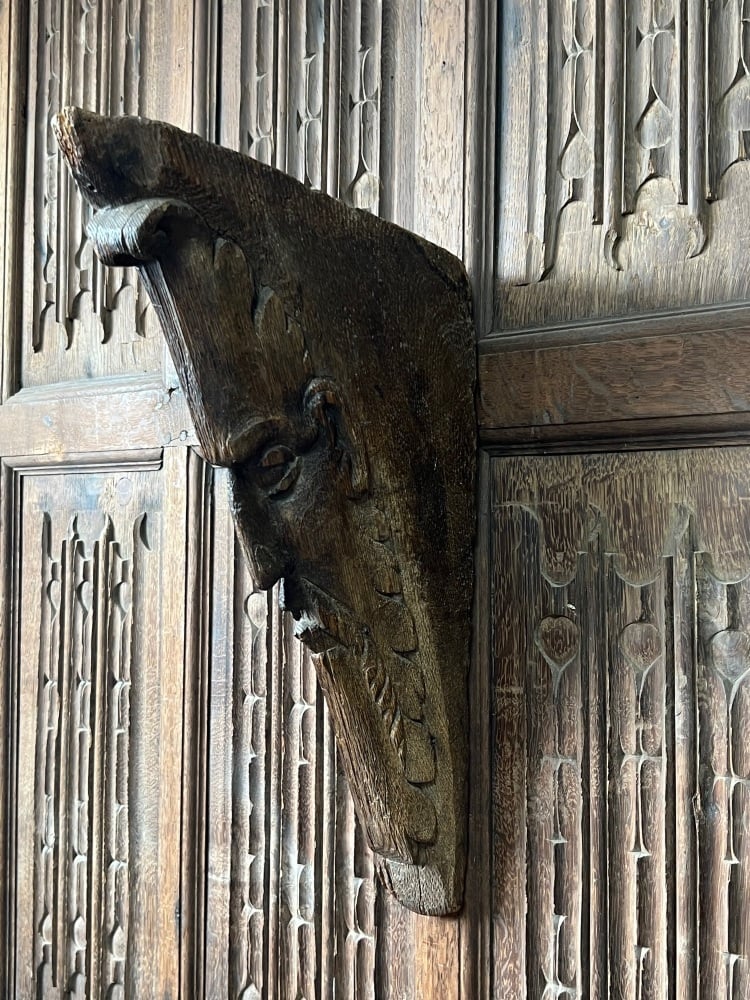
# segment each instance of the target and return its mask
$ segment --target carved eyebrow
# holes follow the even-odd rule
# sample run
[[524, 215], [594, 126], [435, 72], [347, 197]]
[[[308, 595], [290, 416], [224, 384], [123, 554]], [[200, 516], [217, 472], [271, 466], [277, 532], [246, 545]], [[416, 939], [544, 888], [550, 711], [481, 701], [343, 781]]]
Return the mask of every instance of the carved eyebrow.
[[228, 435], [223, 449], [227, 465], [234, 465], [245, 461], [252, 457], [258, 450], [279, 436], [283, 428], [283, 422], [278, 418], [269, 418], [257, 417], [248, 420], [234, 431]]

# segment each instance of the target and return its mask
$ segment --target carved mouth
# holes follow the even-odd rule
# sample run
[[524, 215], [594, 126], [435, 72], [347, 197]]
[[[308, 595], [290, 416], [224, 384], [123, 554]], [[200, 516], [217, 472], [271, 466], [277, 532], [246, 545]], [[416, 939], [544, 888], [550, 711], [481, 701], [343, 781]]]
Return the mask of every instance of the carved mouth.
[[295, 619], [294, 632], [295, 636], [309, 647], [313, 653], [320, 654], [329, 651], [340, 644], [336, 637], [321, 626], [318, 622], [306, 617]]
[[306, 644], [316, 653], [321, 653], [340, 645], [351, 647], [355, 630], [351, 612], [331, 595], [306, 578], [286, 577], [281, 582], [279, 602], [282, 609], [290, 612], [295, 620], [294, 631], [295, 636]]

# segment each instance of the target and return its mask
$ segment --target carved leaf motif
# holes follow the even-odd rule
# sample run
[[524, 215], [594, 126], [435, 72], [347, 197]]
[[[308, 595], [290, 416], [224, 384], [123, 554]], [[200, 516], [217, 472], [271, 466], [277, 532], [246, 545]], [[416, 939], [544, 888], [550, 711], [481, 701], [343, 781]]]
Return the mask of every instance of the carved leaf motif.
[[658, 94], [652, 92], [652, 97], [636, 126], [636, 135], [639, 142], [645, 149], [657, 149], [666, 146], [671, 139], [673, 126], [671, 113]]
[[656, 626], [648, 622], [633, 622], [624, 628], [620, 636], [619, 645], [624, 657], [639, 674], [644, 674], [657, 661], [662, 651], [662, 637]]
[[745, 631], [733, 629], [727, 629], [715, 635], [711, 642], [711, 651], [714, 667], [719, 674], [733, 685], [750, 669], [750, 638]]
[[562, 670], [573, 660], [577, 652], [579, 644], [579, 629], [575, 622], [564, 616], [550, 616], [543, 619], [540, 623], [535, 637], [535, 641], [540, 651], [550, 666]]

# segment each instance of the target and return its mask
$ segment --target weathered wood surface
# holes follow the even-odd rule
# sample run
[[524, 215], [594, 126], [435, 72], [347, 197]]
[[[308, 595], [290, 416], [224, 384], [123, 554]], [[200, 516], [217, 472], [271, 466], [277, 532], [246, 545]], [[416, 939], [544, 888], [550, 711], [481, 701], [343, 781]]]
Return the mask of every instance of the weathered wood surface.
[[[451, 185], [464, 155], [468, 171], [475, 165], [465, 130], [475, 127], [463, 108], [473, 108], [485, 84], [468, 79], [447, 41], [437, 8], [424, 20], [416, 9], [367, 0], [343, 6], [332, 2], [185, 5], [167, 0], [132, 0], [92, 5], [46, 0], [42, 5], [0, 4], [0, 39], [10, 58], [0, 66], [5, 168], [5, 238], [0, 247], [5, 277], [3, 340], [4, 397], [14, 405], [0, 408], [0, 452], [9, 456], [2, 491], [5, 598], [11, 602], [13, 524], [23, 517], [21, 498], [12, 492], [14, 470], [46, 469], [53, 496], [67, 471], [88, 475], [114, 466], [125, 475], [142, 460], [157, 461], [161, 450], [194, 447], [196, 440], [184, 399], [152, 318], [133, 305], [145, 302], [134, 274], [115, 274], [109, 287], [93, 271], [90, 244], [76, 245], [63, 214], [72, 183], [56, 157], [48, 158], [50, 119], [65, 104], [80, 100], [103, 114], [126, 110], [168, 119], [242, 150], [360, 207], [375, 209], [412, 229], [431, 222], [420, 206], [430, 195], [431, 179], [445, 171], [444, 134], [452, 137]], [[291, 979], [316, 983], [316, 990], [364, 998], [414, 995], [412, 985], [429, 960], [415, 951], [415, 919], [377, 890], [367, 850], [333, 760], [331, 726], [319, 709], [307, 714], [309, 737], [322, 744], [314, 763], [316, 798], [299, 800], [300, 813], [284, 822], [307, 827], [322, 808], [322, 837], [302, 862], [314, 888], [314, 951], [281, 951], [276, 943], [291, 936], [276, 900], [294, 859], [281, 849], [282, 820], [266, 823], [264, 846], [249, 877], [263, 882], [262, 915], [245, 907], [246, 865], [240, 821], [249, 799], [232, 781], [246, 758], [211, 736], [227, 703], [213, 722], [199, 703], [172, 720], [187, 732], [183, 759], [186, 809], [200, 810], [204, 767], [197, 764], [201, 745], [210, 756], [215, 807], [232, 811], [211, 828], [232, 830], [234, 867], [224, 868], [225, 848], [199, 824], [168, 845], [176, 856], [184, 850], [182, 934], [153, 946], [167, 966], [179, 946], [183, 995], [201, 996], [209, 967], [224, 996], [238, 996], [249, 988], [279, 996], [280, 963], [297, 963]], [[187, 593], [236, 610], [239, 636], [250, 624], [244, 609], [249, 581], [234, 574], [233, 561], [204, 528], [185, 583]], [[15, 893], [11, 863], [0, 870], [6, 908], [0, 909], [0, 969], [27, 951], [13, 931], [16, 913], [32, 901]], [[270, 670], [284, 688], [296, 669], [288, 624], [276, 613], [263, 628]], [[431, 237], [459, 253], [468, 243], [469, 217], [460, 201], [442, 206], [441, 227], [432, 222]], [[266, 707], [273, 736], [260, 763], [270, 775], [297, 768], [283, 763], [284, 698], [274, 695]], [[206, 603], [196, 605], [191, 627], [203, 629], [202, 691], [210, 684], [211, 669], [227, 672], [219, 651], [227, 637], [211, 636]], [[200, 928], [206, 912], [206, 862], [213, 881], [229, 880], [229, 910], [221, 892], [211, 894], [211, 934], [203, 935], [183, 907], [194, 907]], [[425, 107], [419, 96], [447, 61], [452, 68], [445, 101]], [[389, 100], [390, 69], [398, 59], [415, 97], [405, 102]], [[444, 933], [455, 941], [453, 921], [421, 917], [434, 942]], [[477, 30], [470, 41], [473, 72], [482, 72], [484, 34]], [[474, 933], [462, 919], [458, 923], [462, 951], [473, 953]], [[461, 980], [459, 955], [450, 950], [453, 966], [444, 973], [451, 985]], [[192, 577], [208, 559], [211, 570], [210, 591]], [[6, 628], [1, 652], [13, 663], [13, 628]], [[228, 517], [223, 484], [218, 482], [213, 503]], [[265, 954], [261, 971], [254, 961], [242, 970], [243, 954]], [[176, 532], [169, 545], [184, 545], [187, 520]], [[402, 931], [392, 936], [384, 930], [387, 912]], [[351, 928], [350, 902], [358, 898], [356, 928]], [[380, 912], [374, 936], [368, 906]], [[280, 811], [281, 794], [269, 799], [268, 809]], [[4, 664], [0, 673], [10, 685], [15, 673]], [[440, 115], [440, 127], [415, 121]], [[465, 203], [482, 216], [467, 187]], [[173, 599], [182, 607], [186, 600], [178, 588]]]
[[611, 455], [497, 459], [494, 463], [495, 551], [495, 661], [493, 681], [497, 717], [494, 755], [493, 996], [531, 998], [562, 991], [593, 997], [744, 996], [748, 964], [746, 851], [748, 726], [747, 582], [750, 574], [750, 522], [745, 504], [750, 484], [750, 450], [738, 449]]
[[[465, 59], [457, 60], [441, 15], [447, 4], [269, 0], [263, 4], [175, 1], [0, 3], [0, 116], [2, 117], [3, 399], [13, 398], [13, 407], [0, 406], [0, 454], [14, 456], [2, 467], [0, 565], [4, 610], [17, 594], [13, 530], [27, 516], [20, 487], [39, 468], [56, 511], [70, 503], [69, 473], [121, 477], [169, 452], [197, 444], [174, 372], [158, 347], [160, 335], [148, 315], [137, 317], [132, 306], [137, 288], [132, 274], [115, 302], [102, 294], [91, 309], [91, 247], [75, 245], [58, 227], [69, 195], [66, 171], [46, 154], [50, 121], [68, 103], [84, 103], [101, 114], [123, 110], [170, 119], [428, 236], [463, 258], [474, 287], [478, 331], [489, 336], [481, 361], [482, 420], [498, 447], [643, 448], [673, 441], [734, 442], [749, 430], [741, 392], [735, 396], [744, 362], [740, 311], [717, 311], [716, 325], [683, 306], [706, 294], [722, 303], [743, 278], [746, 205], [743, 160], [731, 167], [720, 196], [736, 221], [709, 208], [708, 240], [698, 258], [679, 260], [678, 242], [689, 230], [691, 212], [684, 203], [670, 205], [671, 192], [657, 184], [643, 190], [635, 215], [623, 215], [627, 270], [613, 274], [591, 255], [603, 228], [588, 209], [587, 192], [562, 211], [559, 243], [551, 273], [529, 288], [515, 284], [533, 239], [524, 221], [530, 191], [538, 220], [548, 202], [538, 180], [548, 171], [558, 171], [561, 140], [557, 122], [569, 107], [569, 79], [534, 91], [535, 128], [531, 146], [524, 113], [498, 99], [496, 81], [499, 64], [517, 96], [529, 91], [529, 74], [541, 74], [563, 49], [547, 43], [546, 7], [534, 4], [450, 0], [449, 24], [467, 37]], [[253, 586], [243, 572], [235, 575], [228, 508], [222, 481], [213, 486], [218, 535], [203, 533], [188, 562], [190, 602], [200, 591], [221, 614], [215, 634], [205, 605], [193, 606], [204, 635], [203, 690], [214, 682], [221, 694], [209, 715], [206, 706], [169, 718], [172, 727], [195, 725], [184, 759], [185, 803], [196, 803], [202, 792], [201, 746], [208, 753], [215, 815], [209, 831], [186, 823], [184, 836], [168, 845], [177, 857], [185, 845], [180, 939], [169, 929], [165, 943], [153, 940], [160, 962], [174, 968], [174, 948], [180, 948], [180, 994], [206, 997], [209, 975], [218, 993], [236, 1000], [243, 990], [281, 997], [281, 961], [295, 963], [284, 982], [315, 983], [315, 995], [405, 1000], [428, 978], [435, 954], [452, 955], [437, 991], [465, 998], [524, 996], [525, 832], [512, 813], [500, 811], [495, 820], [488, 798], [489, 771], [493, 770], [493, 799], [501, 810], [512, 788], [511, 778], [490, 758], [489, 734], [509, 733], [503, 754], [524, 780], [523, 693], [511, 685], [499, 690], [496, 673], [478, 671], [471, 683], [471, 805], [466, 905], [460, 919], [415, 917], [375, 887], [350, 804], [332, 765], [330, 725], [315, 711], [315, 797], [297, 798], [299, 813], [281, 822], [281, 775], [296, 772], [284, 761], [285, 708], [296, 709], [292, 691], [299, 664], [284, 651], [294, 644], [281, 615], [263, 620], [250, 598]], [[736, 997], [747, 987], [740, 911], [745, 866], [727, 860], [726, 697], [720, 672], [706, 691], [703, 732], [716, 740], [704, 789], [717, 781], [718, 810], [709, 809], [701, 827], [705, 852], [698, 858], [696, 826], [666, 809], [666, 831], [674, 830], [677, 885], [667, 893], [667, 996], [714, 999], [728, 995], [728, 970]], [[537, 558], [533, 515], [513, 514], [518, 527], [509, 537], [494, 529], [507, 509], [495, 505], [477, 560], [480, 665], [491, 662], [487, 647], [493, 635], [506, 634], [525, 610], [510, 603]], [[703, 559], [683, 533], [682, 570], [676, 574], [674, 734], [665, 729], [667, 745], [697, 746], [694, 671], [696, 569]], [[15, 775], [18, 642], [24, 627], [34, 630], [35, 617], [0, 616], [0, 851], [27, 850], [13, 833], [18, 810], [7, 781]], [[675, 34], [693, 33], [688, 63], [678, 54], [682, 92], [657, 90], [669, 108], [707, 74], [698, 64], [705, 15], [739, 24], [739, 3], [660, 5], [661, 33], [655, 48], [674, 65]], [[32, 904], [31, 889], [20, 891], [13, 862], [0, 865], [0, 994], [15, 999], [14, 968], [25, 963], [38, 942], [14, 937], [16, 915]], [[603, 972], [611, 939], [605, 887], [593, 877], [584, 882], [582, 960], [591, 996], [612, 997]], [[681, 415], [649, 417], [649, 407], [663, 415], [656, 335], [707, 334], [691, 368], [683, 355], [684, 397], [678, 383], [671, 397]], [[607, 675], [592, 668], [584, 731], [595, 757], [589, 766], [589, 800], [604, 802], [607, 749], [598, 721]], [[304, 878], [315, 887], [299, 938], [314, 928], [315, 951], [293, 948], [279, 889], [292, 881], [291, 862], [304, 866]], [[712, 649], [712, 631], [743, 609], [742, 584], [733, 591], [701, 584], [702, 649]], [[743, 523], [745, 502], [720, 515], [731, 486], [719, 483], [709, 500], [715, 531], [707, 550]], [[324, 810], [314, 856], [284, 850], [281, 832], [316, 823], [306, 809]], [[248, 753], [249, 703], [261, 711], [264, 676], [279, 678], [279, 686], [265, 690], [269, 740]], [[526, 379], [512, 382], [513, 411], [506, 404], [498, 338], [517, 330], [507, 343], [509, 365], [525, 373], [534, 369], [544, 381], [538, 390]], [[668, 791], [695, 787], [696, 754], [684, 753], [667, 773]], [[605, 664], [605, 620], [595, 606], [586, 663]], [[649, 313], [676, 299], [677, 314], [646, 322], [639, 311], [609, 326], [604, 318], [647, 301]], [[433, 186], [458, 191], [458, 174], [464, 170], [462, 197], [440, 204], [440, 225], [424, 211]], [[196, 515], [166, 522], [164, 543], [175, 551], [186, 544], [185, 529], [199, 531]], [[715, 89], [717, 60], [734, 72], [738, 37], [712, 45], [710, 79]], [[608, 58], [615, 57], [621, 25], [619, 7], [597, 4], [607, 24]], [[700, 165], [705, 147], [692, 123], [679, 158], [682, 167]], [[589, 854], [593, 871], [606, 871], [608, 840], [594, 821]], [[587, 421], [587, 409], [611, 394], [619, 420]], [[165, 599], [180, 622], [187, 595], [173, 591], [177, 573], [154, 602]], [[427, 85], [450, 63], [441, 103], [422, 99]], [[507, 879], [506, 906], [489, 917], [492, 880]], [[598, 553], [576, 595], [601, 592]], [[733, 139], [718, 119], [709, 136], [708, 156]], [[731, 675], [741, 660], [724, 639], [722, 670]], [[265, 838], [245, 853], [258, 815], [265, 811]], [[194, 579], [204, 545], [212, 584]], [[746, 815], [741, 784], [734, 787], [735, 824]], [[745, 695], [731, 705], [736, 746]], [[578, 81], [591, 83], [592, 54], [584, 52]], [[579, 491], [566, 460], [555, 466], [563, 481]], [[359, 930], [350, 930], [351, 903], [360, 894]], [[605, 35], [597, 19], [595, 52], [600, 67]], [[612, 190], [597, 172], [585, 191]], [[643, 82], [644, 60], [631, 64], [631, 80]], [[697, 880], [709, 913], [698, 922]], [[535, 350], [555, 352], [555, 365], [541, 365]], [[589, 374], [603, 377], [603, 395], [592, 394]], [[560, 8], [556, 31], [568, 24], [571, 4]], [[581, 343], [585, 377], [576, 372], [575, 345]], [[575, 422], [544, 424], [544, 410]], [[45, 329], [53, 331], [36, 353], [31, 344]], [[149, 918], [131, 907], [129, 927]], [[747, 856], [739, 836], [732, 845], [738, 860]], [[651, 31], [641, 33], [642, 54], [652, 45]], [[232, 720], [231, 746], [218, 738]], [[453, 942], [451, 950], [436, 947], [438, 934]], [[546, 150], [546, 110], [554, 120]], [[505, 924], [503, 914], [517, 913], [519, 926]], [[735, 392], [727, 407], [721, 394], [728, 385]], [[248, 785], [234, 778], [253, 766]], [[512, 682], [509, 658], [497, 661]], [[592, 4], [577, 3], [585, 23]], [[503, 538], [516, 539], [519, 549], [506, 550]], [[486, 513], [495, 494], [481, 492]], [[706, 962], [696, 962], [701, 934]], [[666, 250], [652, 268], [655, 245]], [[509, 936], [519, 945], [509, 961]]]
[[388, 883], [401, 901], [421, 913], [455, 912], [461, 905], [465, 851], [465, 733], [474, 507], [474, 351], [468, 283], [457, 259], [401, 229], [312, 192], [277, 171], [162, 123], [135, 118], [106, 119], [71, 107], [57, 116], [56, 135], [82, 194], [96, 210], [88, 229], [95, 251], [105, 265], [137, 264], [160, 319], [207, 461], [228, 467], [238, 538], [259, 587], [267, 589], [282, 578], [283, 605], [297, 621], [296, 635], [312, 649], [357, 809], [372, 847], [382, 857]]

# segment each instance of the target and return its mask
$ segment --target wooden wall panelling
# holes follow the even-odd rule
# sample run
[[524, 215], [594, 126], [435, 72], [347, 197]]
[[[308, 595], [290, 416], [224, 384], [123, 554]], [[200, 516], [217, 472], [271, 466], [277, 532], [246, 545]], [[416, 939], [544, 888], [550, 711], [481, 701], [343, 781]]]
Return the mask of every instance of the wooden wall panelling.
[[180, 894], [178, 919], [181, 995], [201, 997], [204, 989], [203, 947], [208, 935], [206, 894], [208, 885], [206, 856], [208, 803], [207, 770], [209, 730], [208, 713], [212, 695], [210, 661], [212, 638], [210, 631], [212, 602], [211, 583], [214, 531], [212, 486], [214, 471], [192, 448], [173, 450], [185, 477], [185, 521], [183, 529], [184, 573], [184, 650], [181, 767]]
[[495, 674], [493, 996], [531, 997], [562, 990], [599, 997], [742, 995], [749, 944], [743, 911], [747, 896], [745, 686], [749, 674], [744, 626], [750, 568], [750, 530], [745, 499], [750, 473], [748, 449], [496, 460], [495, 465]]
[[25, 68], [23, 55], [27, 33], [28, 10], [26, 6], [7, 3], [0, 9], [0, 44], [3, 55], [0, 77], [0, 127], [3, 131], [3, 147], [0, 153], [0, 176], [2, 183], [0, 194], [0, 225], [3, 235], [3, 245], [0, 257], [2, 264], [2, 301], [0, 305], [0, 330], [2, 334], [2, 349], [0, 355], [0, 403], [16, 391], [19, 378], [18, 365], [19, 347], [16, 334], [20, 302], [20, 265], [18, 249], [21, 235], [20, 225], [24, 214], [22, 190], [23, 183], [22, 156], [25, 135], [23, 110], [25, 106], [26, 94]]
[[497, 55], [500, 15], [497, 0], [467, 0], [465, 18], [466, 52], [464, 119], [463, 261], [472, 283], [475, 327], [480, 337], [492, 329], [494, 300], [495, 217], [497, 86]]
[[360, 4], [344, 5], [341, 29], [342, 84], [340, 113], [338, 191], [341, 198], [354, 207], [366, 209], [377, 214], [379, 210], [381, 179], [380, 167], [382, 74], [381, 69], [383, 14], [381, 0], [360, 0]]
[[0, 986], [8, 992], [8, 985], [12, 978], [15, 959], [10, 943], [16, 892], [16, 883], [12, 861], [15, 849], [15, 834], [9, 821], [11, 802], [12, 776], [15, 770], [17, 745], [10, 739], [10, 733], [17, 727], [18, 679], [10, 667], [16, 652], [18, 632], [17, 613], [10, 612], [10, 597], [16, 585], [17, 563], [11, 558], [14, 514], [19, 505], [13, 500], [16, 482], [12, 469], [0, 461], [0, 600], [5, 611], [0, 622], [0, 732], [2, 739], [0, 746], [0, 797], [2, 821], [0, 825], [0, 890], [2, 897], [0, 908]]
[[418, 44], [420, 74], [419, 79], [419, 113], [417, 125], [417, 150], [415, 172], [415, 199], [413, 229], [420, 235], [442, 246], [462, 258], [464, 249], [463, 216], [464, 175], [465, 81], [466, 44], [465, 40], [466, 4], [462, 1], [431, 0], [422, 6], [420, 14]]
[[[9, 953], [16, 955], [7, 993], [14, 996], [98, 996], [111, 988], [114, 995], [169, 992], [179, 980], [182, 823], [193, 819], [183, 816], [182, 737], [186, 553], [183, 540], [187, 514], [185, 451], [166, 453], [163, 470], [148, 454], [128, 468], [100, 461], [100, 472], [41, 466], [15, 469], [16, 526], [13, 547], [24, 552], [15, 583], [19, 645], [13, 647], [10, 675], [19, 684], [17, 731], [11, 730], [11, 743], [19, 769], [9, 827], [15, 840], [15, 883]], [[152, 598], [163, 593], [161, 606]]]
[[629, 9], [587, 0], [569, 0], [565, 4], [546, 6], [530, 2], [504, 8], [499, 93], [506, 123], [500, 148], [498, 194], [499, 227], [496, 245], [496, 329], [518, 329], [581, 319], [746, 299], [750, 279], [735, 251], [743, 239], [742, 207], [750, 178], [746, 163], [744, 94], [748, 78], [742, 2], [737, 0], [715, 7], [692, 0], [650, 1]]
[[417, 143], [416, 126], [419, 104], [419, 84], [420, 48], [417, 26], [419, 22], [419, 0], [383, 0], [383, 24], [381, 90], [381, 142], [380, 165], [381, 182], [379, 215], [409, 229], [414, 229], [414, 217]]
[[492, 853], [491, 848], [492, 826], [492, 697], [493, 693], [491, 672], [493, 631], [491, 596], [495, 557], [491, 480], [491, 461], [486, 453], [479, 453], [477, 481], [478, 514], [475, 567], [472, 656], [469, 683], [469, 722], [471, 737], [469, 745], [469, 810], [467, 863], [465, 901], [459, 929], [460, 994], [462, 998], [490, 996], [491, 968]]
[[[352, 998], [373, 995], [375, 886], [371, 857], [354, 816], [352, 803], [335, 761], [332, 737], [309, 657], [303, 653], [273, 603], [262, 622], [258, 594], [252, 595], [250, 580], [237, 573], [234, 583], [240, 606], [252, 599], [269, 655], [263, 689], [270, 700], [265, 721], [271, 735], [265, 752], [266, 779], [277, 789], [263, 807], [268, 811], [264, 845], [269, 868], [263, 895], [257, 893], [252, 907], [262, 908], [267, 921], [266, 940], [242, 938], [248, 930], [244, 916], [230, 927], [230, 948], [249, 949], [249, 962], [258, 964], [258, 948], [265, 950], [264, 968], [246, 980], [258, 989], [277, 989], [282, 996], [333, 988]], [[377, 2], [356, 4], [305, 4], [223, 5], [222, 14], [220, 134], [223, 142], [288, 171], [309, 186], [325, 190], [367, 208], [376, 208], [379, 129], [380, 43], [380, 6]], [[230, 905], [236, 909], [240, 901], [232, 881]], [[245, 672], [236, 644], [235, 671]], [[241, 754], [242, 741], [235, 730], [235, 754]], [[263, 787], [262, 774], [253, 790], [257, 797]], [[254, 655], [262, 656], [262, 645], [253, 645]], [[250, 870], [260, 869], [257, 854]], [[254, 920], [260, 929], [261, 913]]]
[[[2, 278], [2, 296], [0, 300], [0, 329], [2, 338], [0, 356], [4, 361], [6, 320], [5, 315], [7, 308], [6, 298], [8, 287], [6, 275], [10, 262], [7, 258], [7, 247], [9, 232], [9, 223], [12, 216], [11, 203], [8, 196], [8, 187], [11, 175], [8, 160], [9, 142], [12, 134], [10, 108], [10, 92], [13, 75], [13, 64], [12, 23], [10, 5], [6, 3], [0, 10], [0, 126], [3, 138], [0, 156], [0, 232], [2, 236], [2, 250], [0, 250], [0, 274]], [[4, 383], [3, 374], [4, 364], [0, 360], [0, 386]]]
[[277, 145], [277, 117], [281, 95], [277, 94], [279, 15], [274, 1], [256, 5], [224, 1], [221, 7], [222, 26], [219, 71], [221, 101], [219, 117], [219, 140], [221, 144], [248, 154], [263, 162], [276, 165], [275, 152]]
[[523, 575], [519, 550], [523, 536], [524, 516], [521, 508], [507, 503], [501, 486], [495, 485], [493, 492], [494, 505], [492, 589], [493, 597], [493, 686], [491, 708], [494, 722], [490, 755], [492, 763], [492, 863], [491, 871], [492, 897], [492, 976], [493, 996], [523, 997], [526, 978], [525, 957], [525, 916], [526, 788], [524, 679], [526, 655], [526, 629], [522, 617], [522, 605], [514, 596], [522, 592]]
[[238, 554], [223, 481], [220, 476], [215, 495], [215, 556], [214, 560], [211, 693], [208, 738], [210, 768], [208, 798], [205, 996], [243, 997], [248, 989], [260, 995], [314, 995], [334, 987], [345, 997], [372, 997], [374, 970], [374, 883], [371, 857], [355, 819], [348, 788], [336, 772], [333, 741], [308, 656], [293, 637], [290, 623], [278, 610], [277, 595], [257, 591]]
[[[224, 142], [293, 173], [309, 185], [323, 189], [361, 207], [379, 208], [403, 223], [420, 217], [434, 240], [460, 251], [463, 244], [464, 151], [464, 48], [454, 42], [464, 36], [466, 12], [462, 6], [427, 5], [423, 20], [389, 4], [370, 3], [295, 6], [274, 2], [261, 6], [223, 4], [222, 12], [220, 133]], [[395, 913], [389, 900], [382, 898], [378, 905], [385, 926], [400, 928], [394, 935], [382, 931], [377, 938], [377, 960], [372, 972], [375, 893], [369, 858], [338, 775], [338, 807], [334, 818], [325, 805], [320, 833], [327, 844], [334, 829], [333, 869], [336, 873], [334, 909], [337, 932], [334, 960], [324, 946], [320, 952], [320, 968], [336, 972], [337, 989], [387, 992], [401, 987], [424, 991], [437, 961], [450, 967], [443, 971], [443, 990], [459, 987], [459, 924], [427, 921]], [[389, 89], [416, 95], [406, 109], [387, 104], [382, 96]], [[324, 768], [318, 788], [332, 787], [324, 769], [331, 752], [324, 746], [317, 751]], [[418, 95], [436, 87], [440, 92], [421, 113]], [[293, 659], [284, 665], [285, 683], [296, 684]], [[386, 77], [381, 61], [400, 70], [397, 78]], [[396, 195], [379, 176], [399, 179]], [[316, 860], [319, 872], [327, 872], [325, 854]], [[451, 136], [451, 157], [445, 158], [446, 136]], [[320, 920], [330, 911], [321, 903]], [[286, 961], [296, 969], [294, 955]]]
[[537, 442], [575, 442], [579, 445], [614, 448], [618, 443], [641, 441], [641, 446], [663, 447], [681, 437], [687, 442], [701, 438], [710, 443], [748, 435], [750, 405], [745, 380], [749, 315], [745, 304], [730, 307], [699, 309], [674, 315], [622, 319], [599, 324], [581, 324], [571, 328], [551, 328], [530, 337], [501, 335], [486, 339], [479, 345], [479, 423], [481, 436], [487, 444], [528, 446]]
[[[170, 119], [244, 149], [360, 206], [385, 210], [384, 157], [401, 156], [402, 195], [388, 196], [395, 211], [422, 220], [432, 238], [459, 251], [465, 239], [462, 171], [470, 156], [465, 140], [464, 53], [452, 43], [465, 32], [465, 8], [451, 8], [449, 25], [441, 4], [429, 4], [423, 24], [384, 4], [285, 4], [162, 4], [141, 0], [117, 6], [47, 3], [31, 10], [28, 39], [17, 47], [36, 120], [26, 136], [26, 192], [42, 191], [42, 198], [29, 199], [24, 256], [25, 329], [38, 337], [41, 311], [61, 318], [39, 352], [24, 349], [22, 390], [11, 410], [0, 413], [0, 432], [8, 450], [77, 462], [88, 449], [118, 450], [193, 441], [178, 393], [164, 393], [162, 358], [134, 328], [152, 321], [138, 314], [129, 274], [120, 273], [110, 288], [94, 275], [86, 246], [77, 242], [54, 161], [45, 158], [47, 122], [56, 105], [74, 98], [100, 110], [127, 110]], [[172, 829], [185, 854], [159, 859], [164, 880], [181, 884], [180, 913], [159, 912], [156, 931], [175, 942], [173, 971], [186, 991], [210, 995], [209, 982], [240, 991], [244, 962], [273, 989], [283, 976], [321, 992], [335, 979], [345, 996], [374, 996], [388, 981], [424, 992], [439, 970], [441, 992], [459, 992], [459, 950], [473, 947], [458, 922], [418, 920], [381, 896], [377, 908], [401, 935], [376, 932], [376, 887], [372, 864], [335, 761], [324, 711], [309, 708], [311, 665], [293, 654], [279, 613], [270, 611], [262, 628], [247, 617], [253, 583], [233, 569], [232, 547], [220, 529], [211, 555], [211, 525], [197, 511], [207, 486], [205, 468], [180, 448], [167, 449], [176, 487], [169, 579], [187, 579], [189, 615], [173, 593], [164, 612], [173, 627], [164, 645], [177, 655], [176, 630], [183, 630], [185, 691], [165, 691], [164, 713], [180, 708], [184, 722], [179, 751], [174, 726], [160, 796], [173, 796], [180, 753], [188, 764], [181, 809], [172, 816]], [[240, 694], [252, 685], [252, 702], [273, 670], [282, 677], [266, 704], [272, 749], [252, 758], [254, 788], [269, 787], [272, 798], [264, 807], [232, 785], [248, 750], [237, 713]], [[425, 89], [440, 91], [416, 124], [407, 116], [392, 127], [393, 145], [385, 139], [381, 119], [397, 112], [383, 106], [383, 51], [415, 55], [394, 87], [413, 86], [415, 110]], [[285, 698], [291, 711], [307, 720], [302, 736], [317, 770], [281, 753], [282, 735], [296, 732], [281, 709]], [[210, 703], [207, 698], [206, 590], [210, 575], [215, 617], [211, 677], [218, 682]], [[230, 680], [219, 669], [228, 648], [218, 646], [219, 623], [228, 622], [235, 673]], [[54, 254], [38, 265], [33, 250], [34, 224]], [[441, 196], [438, 216], [433, 213], [431, 180], [420, 179], [423, 171], [459, 200]], [[302, 803], [297, 813], [279, 814], [282, 785]], [[243, 657], [254, 629], [272, 656]], [[211, 748], [208, 790], [197, 766], [203, 744]], [[203, 794], [218, 819], [204, 831], [200, 825]], [[252, 899], [243, 840], [254, 838]], [[210, 734], [231, 733], [232, 751], [219, 754]], [[302, 897], [289, 879], [292, 864], [301, 866]], [[202, 912], [207, 919], [205, 944], [198, 945]], [[200, 867], [202, 837], [207, 843], [207, 869]], [[151, 389], [140, 378], [145, 367], [154, 378]], [[230, 941], [229, 954], [219, 955], [219, 940]], [[445, 160], [442, 149], [449, 134], [452, 154]], [[473, 73], [480, 72], [477, 34]], [[102, 314], [112, 320], [108, 332], [99, 322]], [[229, 864], [230, 889], [220, 884]], [[212, 94], [221, 95], [213, 120]], [[73, 455], [70, 429], [78, 426]], [[53, 386], [68, 381], [69, 394]], [[308, 922], [311, 881], [313, 914]]]
[[[168, 119], [189, 129], [192, 116], [193, 9], [190, 5], [157, 3], [153, 0], [129, 0], [125, 3], [47, 0], [30, 8], [26, 78], [30, 113], [25, 152], [23, 273], [23, 322], [22, 381], [25, 386], [126, 373], [161, 372], [164, 355], [154, 317], [130, 269], [101, 269], [84, 234], [86, 210], [56, 152], [50, 125], [51, 116], [63, 106], [73, 103], [106, 113], [128, 113]], [[174, 59], [163, 59], [167, 51], [174, 53]]]
[[281, 666], [273, 638], [275, 629], [270, 595], [257, 592], [238, 558], [223, 474], [217, 472], [214, 493], [214, 547], [212, 593], [210, 708], [206, 731], [209, 768], [207, 808], [207, 871], [205, 933], [205, 981], [202, 995], [241, 997], [246, 990], [270, 993], [276, 988], [276, 969], [278, 902], [278, 828], [281, 797], [278, 766], [281, 749], [277, 710]]

